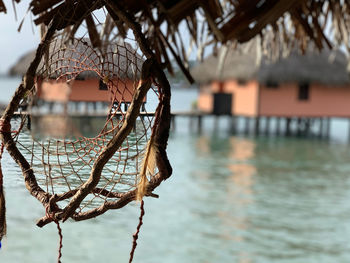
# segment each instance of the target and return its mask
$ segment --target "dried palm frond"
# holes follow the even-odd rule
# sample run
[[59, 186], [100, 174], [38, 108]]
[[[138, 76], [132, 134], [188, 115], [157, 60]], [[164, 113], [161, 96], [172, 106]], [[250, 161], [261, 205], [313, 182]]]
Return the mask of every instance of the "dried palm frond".
[[[342, 45], [350, 51], [349, 37], [350, 25], [350, 1], [338, 0], [277, 0], [233, 0], [229, 1], [221, 0], [196, 1], [178, 0], [153, 0], [145, 2], [134, 0], [105, 1], [79, 0], [70, 1], [56, 0], [31, 0], [30, 9], [35, 17], [35, 23], [48, 25], [56, 14], [61, 19], [57, 26], [58, 30], [73, 26], [70, 32], [72, 38], [85, 19], [93, 45], [98, 45], [116, 32], [121, 38], [127, 38], [129, 28], [110, 6], [116, 5], [130, 16], [135, 22], [143, 27], [143, 34], [148, 39], [151, 46], [149, 48], [155, 52], [156, 57], [170, 69], [168, 51], [172, 53], [180, 67], [191, 82], [192, 80], [188, 73], [186, 62], [189, 56], [184, 44], [185, 29], [196, 45], [197, 50], [193, 50], [201, 57], [208, 46], [219, 46], [228, 42], [246, 42], [259, 34], [262, 39], [262, 46], [268, 46], [270, 52], [280, 55], [282, 47], [284, 53], [296, 47], [303, 51], [311, 41], [319, 50], [325, 47], [330, 48]], [[105, 26], [100, 29], [90, 14], [103, 7], [108, 17]], [[0, 12], [7, 12], [4, 3], [0, 0]], [[272, 40], [271, 44], [265, 45], [264, 43]]]

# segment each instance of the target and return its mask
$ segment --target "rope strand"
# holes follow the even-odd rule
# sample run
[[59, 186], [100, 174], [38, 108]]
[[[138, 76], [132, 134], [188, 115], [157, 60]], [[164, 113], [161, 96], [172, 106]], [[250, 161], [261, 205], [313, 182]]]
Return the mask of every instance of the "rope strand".
[[63, 237], [62, 230], [61, 228], [58, 220], [55, 220], [56, 226], [57, 224], [58, 234], [60, 239], [59, 240], [58, 258], [57, 262], [60, 263], [61, 263], [62, 252], [63, 242]]
[[137, 227], [137, 229], [134, 235], [133, 236], [133, 241], [132, 250], [131, 248], [129, 263], [132, 263], [134, 255], [134, 254], [137, 244], [138, 235], [141, 227], [143, 223], [143, 217], [145, 213], [144, 208], [144, 202], [142, 199], [140, 209], [141, 211], [139, 219], [139, 223]]
[[63, 242], [63, 238], [62, 229], [61, 229], [59, 221], [55, 218], [54, 214], [49, 212], [49, 205], [47, 205], [46, 208], [46, 216], [52, 218], [52, 220], [56, 223], [59, 237], [58, 257], [57, 262], [60, 263], [61, 263], [62, 252]]

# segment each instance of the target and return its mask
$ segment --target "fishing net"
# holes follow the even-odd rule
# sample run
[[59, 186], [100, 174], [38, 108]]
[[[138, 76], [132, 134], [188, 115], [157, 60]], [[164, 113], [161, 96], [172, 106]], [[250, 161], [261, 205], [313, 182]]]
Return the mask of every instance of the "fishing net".
[[[105, 53], [100, 55], [97, 50], [90, 47], [87, 41], [74, 39], [71, 43], [64, 43], [58, 38], [50, 43], [50, 54], [48, 60], [43, 62], [37, 71], [36, 86], [32, 96], [27, 98], [31, 115], [21, 119], [20, 130], [17, 140], [17, 146], [24, 156], [30, 156], [29, 164], [35, 175], [39, 186], [52, 197], [55, 203], [61, 202], [61, 206], [66, 206], [71, 199], [88, 179], [94, 163], [104, 148], [121, 129], [126, 119], [126, 109], [129, 105], [139, 84], [143, 59], [129, 44], [117, 45], [109, 45]], [[99, 180], [75, 210], [73, 217], [79, 219], [89, 214], [96, 215], [99, 207], [106, 207], [106, 204], [114, 203], [126, 194], [134, 193], [140, 181], [142, 165], [155, 121], [155, 116], [144, 107], [144, 111], [137, 117], [129, 134], [121, 143], [117, 150], [111, 157], [103, 168]], [[86, 100], [92, 100], [98, 96], [105, 101], [109, 101], [110, 106], [106, 115], [102, 120], [95, 113], [95, 117], [85, 117], [83, 112], [79, 117], [79, 112], [72, 117], [70, 113], [75, 113], [69, 108], [68, 102], [74, 100], [84, 100], [84, 95]], [[158, 173], [155, 164], [150, 164], [146, 174], [148, 182]], [[152, 86], [148, 95], [141, 101], [145, 106], [147, 97], [151, 99], [160, 95], [156, 86]], [[61, 101], [62, 107], [54, 112], [46, 107], [45, 102], [51, 103]], [[90, 129], [80, 130], [83, 125], [90, 126]], [[97, 132], [97, 136], [87, 137], [93, 132]]]
[[[27, 188], [44, 206], [44, 214], [36, 224], [41, 227], [53, 221], [57, 223], [71, 218], [76, 221], [86, 220], [100, 215], [111, 209], [118, 209], [135, 200], [143, 201], [144, 196], [158, 197], [152, 191], [171, 174], [171, 168], [166, 155], [166, 150], [170, 121], [170, 92], [166, 91], [155, 71], [156, 63], [154, 59], [146, 59], [134, 44], [123, 41], [116, 41], [95, 47], [88, 38], [65, 38], [58, 35], [53, 38], [43, 38], [46, 49], [39, 47], [34, 61], [28, 71], [35, 69], [31, 88], [24, 89], [30, 75], [27, 73], [23, 83], [17, 91], [2, 119], [1, 130], [7, 151], [21, 167]], [[85, 105], [95, 105], [95, 111], [87, 108], [83, 112], [79, 106], [83, 101]], [[14, 118], [13, 110], [22, 105], [25, 109], [17, 114], [19, 118]], [[33, 64], [37, 63], [36, 70]]]

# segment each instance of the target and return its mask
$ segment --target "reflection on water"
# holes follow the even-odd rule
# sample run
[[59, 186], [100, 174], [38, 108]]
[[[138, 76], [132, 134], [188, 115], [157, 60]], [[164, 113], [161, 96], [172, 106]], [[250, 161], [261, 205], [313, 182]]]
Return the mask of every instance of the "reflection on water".
[[[205, 135], [199, 136], [180, 132], [172, 134], [169, 143], [169, 156], [175, 173], [155, 191], [160, 199], [145, 198], [146, 211], [134, 262], [223, 262], [256, 263], [286, 262], [291, 263], [350, 262], [350, 149], [349, 145], [294, 138], [248, 138], [220, 135]], [[4, 248], [0, 253], [0, 262], [55, 262], [57, 243], [56, 230], [54, 224], [38, 230], [34, 225], [35, 220], [44, 214], [41, 205], [26, 192], [19, 170], [5, 154], [4, 164], [5, 183], [8, 207], [8, 235]], [[78, 223], [68, 222], [62, 225], [64, 235], [63, 262], [109, 262], [113, 261], [127, 262], [131, 246], [131, 236], [135, 229], [139, 212], [137, 203], [117, 211], [111, 211], [98, 219]]]
[[[33, 116], [30, 130], [18, 119], [12, 122], [13, 126], [23, 127], [17, 139], [18, 149], [27, 159], [35, 174], [39, 186], [51, 194], [63, 194], [75, 189], [87, 181], [94, 163], [104, 147], [119, 130], [123, 123], [120, 118], [113, 116], [105, 123], [106, 118], [86, 117], [81, 118], [61, 115], [49, 115], [45, 116]], [[130, 133], [103, 169], [97, 187], [108, 191], [122, 193], [135, 189], [141, 161], [144, 155], [146, 144], [151, 132], [152, 118], [145, 118], [139, 117]], [[94, 193], [87, 196], [79, 209], [83, 211], [100, 206], [107, 201], [113, 200], [113, 197], [108, 197]], [[62, 209], [69, 199], [59, 201]]]
[[[254, 202], [254, 193], [253, 188], [256, 169], [251, 160], [255, 158], [255, 143], [249, 139], [230, 137], [232, 138], [211, 138], [207, 136], [202, 136], [198, 138], [196, 145], [199, 151], [199, 156], [208, 157], [217, 155], [216, 159], [219, 163], [212, 162], [213, 166], [208, 166], [209, 170], [205, 174], [209, 180], [213, 176], [219, 176], [222, 180], [222, 188], [220, 188], [221, 193], [216, 194], [213, 198], [221, 198], [222, 205], [215, 207], [213, 213], [212, 218], [208, 218], [209, 221], [216, 217], [218, 221], [217, 227], [222, 230], [214, 235], [222, 242], [232, 243], [232, 249], [245, 242], [246, 238], [243, 233], [248, 231], [250, 227], [249, 217], [246, 212], [251, 207]], [[250, 252], [243, 248], [232, 254], [237, 262], [244, 263], [252, 262]], [[204, 173], [200, 172], [198, 176]], [[228, 254], [226, 259], [230, 258]]]
[[53, 138], [62, 139], [67, 138], [94, 137], [98, 135], [102, 130], [106, 122], [107, 116], [103, 117], [72, 117], [64, 115], [45, 115], [41, 116], [31, 116], [31, 133], [33, 137], [37, 140], [42, 140], [45, 138]]
[[350, 150], [347, 145], [335, 145], [323, 142], [289, 138], [259, 139], [234, 137], [200, 136], [202, 137], [188, 139], [189, 147], [195, 146], [194, 153], [196, 157], [189, 160], [192, 168], [188, 171], [192, 201], [187, 205], [192, 211], [194, 218], [200, 219], [202, 228], [196, 230], [202, 236], [201, 243], [206, 244], [205, 255], [196, 256], [196, 262], [343, 262], [347, 262], [350, 258], [349, 242], [350, 230], [350, 205], [348, 201], [350, 196], [349, 164]]

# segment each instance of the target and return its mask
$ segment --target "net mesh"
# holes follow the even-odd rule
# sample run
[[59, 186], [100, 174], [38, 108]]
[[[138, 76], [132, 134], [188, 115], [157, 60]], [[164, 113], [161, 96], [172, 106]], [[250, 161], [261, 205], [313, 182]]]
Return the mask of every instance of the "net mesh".
[[[66, 42], [59, 38], [55, 38], [50, 44], [50, 51], [41, 62], [37, 71], [35, 87], [26, 99], [30, 105], [28, 109], [29, 116], [22, 115], [19, 131], [15, 136], [17, 146], [24, 156], [30, 156], [29, 164], [34, 173], [39, 186], [51, 196], [56, 195], [56, 199], [61, 202], [63, 207], [69, 202], [71, 198], [89, 178], [94, 162], [98, 157], [103, 149], [119, 131], [122, 127], [126, 119], [127, 110], [140, 83], [141, 70], [144, 59], [129, 43], [112, 44], [98, 49], [93, 49], [87, 39], [74, 39]], [[132, 130], [103, 168], [98, 184], [84, 199], [75, 212], [80, 213], [99, 207], [105, 203], [119, 198], [124, 194], [136, 189], [140, 180], [140, 170], [155, 121], [156, 102], [160, 95], [159, 90], [156, 86], [152, 86], [147, 95], [143, 100], [142, 110], [134, 123]], [[81, 103], [81, 101], [98, 102], [108, 103], [109, 108], [87, 113], [74, 109], [72, 103]], [[148, 181], [159, 172], [156, 170], [147, 172]], [[48, 107], [56, 103], [56, 108]], [[87, 129], [81, 128], [87, 125]]]

